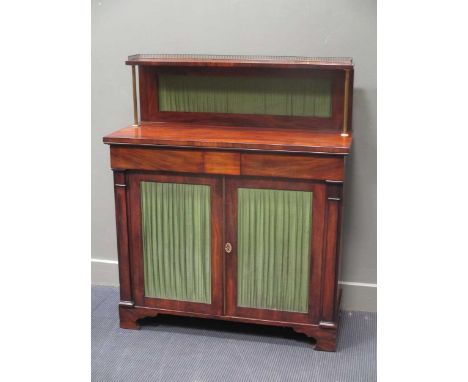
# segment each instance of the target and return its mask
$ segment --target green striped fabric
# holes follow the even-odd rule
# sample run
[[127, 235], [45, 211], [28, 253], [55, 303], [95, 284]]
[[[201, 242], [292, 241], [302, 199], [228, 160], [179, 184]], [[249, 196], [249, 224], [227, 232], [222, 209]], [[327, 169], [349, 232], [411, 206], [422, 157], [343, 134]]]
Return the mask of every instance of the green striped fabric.
[[237, 270], [237, 305], [243, 307], [260, 308], [296, 312], [308, 312], [309, 273], [310, 263], [310, 248], [312, 224], [312, 192], [277, 190], [240, 188], [238, 192], [238, 231]]
[[166, 299], [207, 303], [211, 303], [211, 292], [210, 229], [210, 187], [203, 185], [180, 184], [148, 182], [141, 182], [141, 207], [145, 296]]
[[162, 74], [158, 76], [159, 98], [159, 111], [225, 113], [275, 115], [330, 118], [332, 106], [331, 87], [331, 80], [327, 78], [306, 77], [306, 78], [222, 76], [200, 76], [170, 75]]

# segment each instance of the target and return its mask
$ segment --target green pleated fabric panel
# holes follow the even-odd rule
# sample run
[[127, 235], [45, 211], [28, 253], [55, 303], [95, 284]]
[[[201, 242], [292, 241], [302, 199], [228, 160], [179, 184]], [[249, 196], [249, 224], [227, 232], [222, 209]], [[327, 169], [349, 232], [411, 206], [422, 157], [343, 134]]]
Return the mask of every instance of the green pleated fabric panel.
[[331, 80], [326, 78], [242, 77], [212, 76], [159, 75], [159, 111], [229, 113], [320, 117], [330, 117], [332, 108], [331, 85]]
[[308, 304], [310, 251], [312, 223], [312, 192], [239, 188], [238, 193], [238, 203], [237, 302], [238, 306], [244, 307], [261, 308], [297, 312], [308, 312]]
[[148, 182], [141, 182], [141, 207], [145, 296], [167, 299], [207, 303], [211, 303], [211, 293], [210, 228], [210, 187], [203, 185], [180, 184]]

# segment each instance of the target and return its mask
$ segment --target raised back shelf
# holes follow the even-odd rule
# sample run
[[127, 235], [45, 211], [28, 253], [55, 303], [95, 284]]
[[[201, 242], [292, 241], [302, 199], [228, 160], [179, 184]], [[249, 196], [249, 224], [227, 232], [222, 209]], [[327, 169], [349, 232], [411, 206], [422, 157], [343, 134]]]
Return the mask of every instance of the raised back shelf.
[[175, 122], [237, 126], [275, 127], [284, 128], [307, 128], [315, 130], [349, 134], [351, 127], [353, 72], [352, 58], [250, 56], [176, 55], [147, 55], [141, 54], [129, 57], [126, 63], [138, 68], [139, 84], [139, 105], [141, 122]]
[[251, 55], [208, 55], [186, 54], [136, 54], [128, 57], [126, 64], [131, 65], [175, 66], [207, 66], [230, 67], [262, 67], [290, 69], [295, 68], [312, 68], [319, 69], [332, 67], [336, 69], [353, 69], [353, 63], [352, 58], [348, 57], [315, 57], [293, 56], [273, 56]]

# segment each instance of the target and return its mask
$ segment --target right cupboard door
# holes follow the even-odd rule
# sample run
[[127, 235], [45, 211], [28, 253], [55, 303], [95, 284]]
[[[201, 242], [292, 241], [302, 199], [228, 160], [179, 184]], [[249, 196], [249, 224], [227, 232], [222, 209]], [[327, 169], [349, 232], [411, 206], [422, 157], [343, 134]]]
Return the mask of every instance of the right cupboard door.
[[226, 315], [230, 316], [265, 320], [304, 323], [317, 323], [320, 313], [321, 262], [324, 227], [325, 186], [321, 183], [251, 178], [247, 179], [229, 178], [226, 182], [226, 241], [225, 246], [226, 270]]

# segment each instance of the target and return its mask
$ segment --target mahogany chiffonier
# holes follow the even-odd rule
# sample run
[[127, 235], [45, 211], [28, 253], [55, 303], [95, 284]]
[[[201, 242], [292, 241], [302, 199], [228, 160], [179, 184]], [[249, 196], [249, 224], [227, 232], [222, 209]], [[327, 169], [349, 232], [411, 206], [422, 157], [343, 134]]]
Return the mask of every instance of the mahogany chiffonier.
[[338, 287], [341, 219], [345, 164], [352, 142], [351, 125], [353, 82], [353, 66], [351, 58], [169, 55], [134, 55], [125, 63], [133, 69], [134, 124], [104, 137], [104, 142], [110, 145], [111, 166], [114, 174], [120, 289], [120, 327], [128, 329], [139, 329], [139, 319], [165, 314], [199, 317], [289, 327], [314, 339], [318, 350], [335, 351], [339, 316], [340, 291]]

